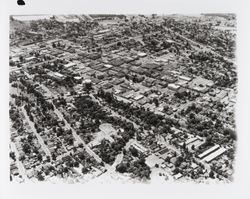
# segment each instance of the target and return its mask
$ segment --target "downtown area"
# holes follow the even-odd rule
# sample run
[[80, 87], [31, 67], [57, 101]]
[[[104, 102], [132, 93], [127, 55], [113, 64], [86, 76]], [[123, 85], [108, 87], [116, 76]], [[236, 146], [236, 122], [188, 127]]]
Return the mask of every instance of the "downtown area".
[[236, 38], [236, 16], [232, 14], [168, 15], [153, 15], [92, 14], [88, 15], [42, 15], [10, 16], [9, 92], [10, 143], [9, 148], [10, 170], [10, 181], [19, 183], [44, 181], [48, 182], [85, 183], [90, 181], [104, 183], [114, 182], [131, 183], [167, 182], [226, 183], [233, 181], [237, 137], [235, 119], [235, 109], [237, 90], [237, 71], [235, 54]]

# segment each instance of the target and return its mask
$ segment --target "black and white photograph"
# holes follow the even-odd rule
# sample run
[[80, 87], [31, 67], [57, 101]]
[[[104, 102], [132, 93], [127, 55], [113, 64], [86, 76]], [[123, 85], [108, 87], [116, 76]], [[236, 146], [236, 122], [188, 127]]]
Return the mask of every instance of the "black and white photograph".
[[234, 111], [237, 89], [237, 76], [235, 60], [236, 14], [212, 14], [188, 15], [175, 14], [171, 15], [122, 15], [109, 14], [33, 16], [10, 16], [10, 53], [9, 57], [10, 71], [10, 120], [11, 124], [10, 163], [10, 179], [17, 182], [34, 181], [50, 181], [55, 183], [59, 180], [74, 182], [86, 182], [90, 180], [107, 181], [112, 180], [140, 182], [146, 183], [152, 180], [169, 180], [205, 182], [203, 181], [218, 181], [229, 182], [233, 180], [235, 151], [237, 136]]
[[194, 198], [248, 198], [247, 182], [250, 178], [249, 145], [249, 72], [247, 58], [250, 29], [246, 25], [246, 4], [225, 3], [216, 3], [204, 1], [204, 4], [191, 0], [192, 4], [145, 0], [122, 2], [111, 0], [99, 4], [98, 0], [70, 3], [66, 0], [49, 2], [15, 1], [3, 7], [1, 17], [4, 26], [1, 49], [2, 76], [0, 85], [2, 90], [2, 119], [1, 153], [5, 155], [0, 169], [4, 174], [1, 185], [5, 191], [4, 198], [66, 198], [73, 197], [96, 198], [190, 198], [195, 191]]

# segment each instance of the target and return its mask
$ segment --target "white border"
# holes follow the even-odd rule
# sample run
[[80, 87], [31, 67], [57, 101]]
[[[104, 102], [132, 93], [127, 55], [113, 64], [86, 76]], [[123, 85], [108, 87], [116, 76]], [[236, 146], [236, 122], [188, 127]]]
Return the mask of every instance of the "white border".
[[[249, 46], [250, 42], [250, 17], [248, 13], [250, 6], [247, 0], [185, 0], [87, 0], [24, 0], [27, 4], [21, 7], [16, 5], [16, 0], [9, 0], [4, 2], [1, 0], [0, 9], [1, 30], [0, 33], [0, 63], [1, 69], [0, 76], [1, 100], [0, 107], [1, 112], [0, 151], [1, 156], [0, 165], [0, 198], [26, 198], [74, 198], [72, 197], [84, 198], [172, 198], [250, 198], [250, 190], [248, 190], [250, 177], [250, 134], [249, 127], [250, 119], [249, 115], [250, 111], [250, 90], [248, 85], [250, 85], [250, 52]], [[8, 155], [9, 133], [8, 102], [9, 104], [8, 85], [8, 76], [9, 32], [9, 14], [85, 14], [96, 13], [137, 14], [150, 14], [154, 13], [161, 14], [187, 14], [208, 13], [212, 13], [221, 12], [237, 14], [237, 53], [238, 79], [238, 92], [236, 110], [237, 131], [239, 140], [238, 141], [236, 164], [234, 182], [230, 184], [218, 185], [210, 185], [186, 183], [184, 184], [177, 183], [173, 184], [127, 185], [111, 184], [113, 185], [99, 184], [76, 184], [72, 185], [66, 184], [53, 185], [45, 183], [37, 184], [14, 184], [9, 182], [9, 160]]]

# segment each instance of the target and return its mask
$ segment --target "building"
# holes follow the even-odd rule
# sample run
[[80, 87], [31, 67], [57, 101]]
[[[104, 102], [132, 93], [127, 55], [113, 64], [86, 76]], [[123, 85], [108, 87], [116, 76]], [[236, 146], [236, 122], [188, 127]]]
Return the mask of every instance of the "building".
[[138, 101], [139, 100], [143, 98], [144, 96], [140, 94], [139, 95], [135, 95], [134, 100]]
[[210, 148], [202, 153], [198, 155], [198, 158], [202, 159], [215, 151], [219, 149], [219, 145], [214, 145], [214, 146]]
[[179, 76], [179, 79], [186, 81], [191, 81], [191, 78], [186, 76]]
[[146, 57], [148, 55], [146, 53], [140, 52], [138, 54], [139, 57]]
[[65, 77], [66, 76], [58, 72], [49, 72], [47, 75], [53, 79], [59, 80], [60, 81], [64, 79]]
[[90, 89], [92, 86], [92, 81], [90, 79], [86, 79], [83, 81], [83, 85], [88, 89]]
[[75, 64], [77, 63], [70, 62], [64, 65], [64, 66], [66, 69], [71, 68], [77, 65]]
[[28, 62], [32, 61], [36, 59], [36, 57], [32, 56], [30, 57], [28, 57], [24, 58], [26, 62]]
[[168, 84], [168, 88], [172, 90], [177, 91], [180, 87], [181, 86], [171, 83], [173, 84]]
[[209, 155], [204, 158], [203, 160], [208, 163], [210, 162], [221, 155], [226, 152], [226, 149], [222, 147], [217, 150], [213, 152]]
[[199, 92], [203, 93], [207, 92], [210, 88], [211, 87], [215, 84], [214, 83], [212, 80], [208, 80], [204, 78], [200, 77], [198, 77], [194, 78], [190, 83], [189, 81], [189, 85], [190, 89], [192, 89]]

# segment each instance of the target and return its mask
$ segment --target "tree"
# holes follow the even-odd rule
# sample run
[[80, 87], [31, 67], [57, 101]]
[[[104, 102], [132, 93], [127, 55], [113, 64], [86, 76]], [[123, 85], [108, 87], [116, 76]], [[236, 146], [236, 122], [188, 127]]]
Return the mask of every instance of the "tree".
[[84, 174], [88, 173], [88, 171], [87, 167], [83, 167], [82, 170], [83, 175]]
[[139, 154], [138, 153], [137, 149], [133, 148], [135, 147], [130, 147], [130, 151], [131, 153], [134, 157], [138, 157]]
[[37, 22], [33, 21], [30, 23], [30, 25], [31, 29], [37, 32], [38, 30], [38, 26]]
[[31, 152], [31, 148], [29, 144], [27, 143], [26, 142], [23, 146], [23, 151], [25, 154], [29, 154]]
[[54, 48], [56, 48], [56, 45], [54, 41], [52, 44], [53, 49]]
[[116, 167], [116, 171], [121, 172], [119, 173], [123, 173], [127, 171], [127, 169], [126, 164], [122, 163], [118, 164]]
[[117, 46], [119, 47], [123, 45], [122, 44], [119, 40], [119, 42], [117, 42]]
[[52, 153], [52, 158], [55, 162], [56, 159], [56, 157], [55, 153]]
[[24, 155], [20, 155], [22, 156], [19, 156], [19, 161], [21, 161], [21, 162], [25, 160], [25, 156]]
[[48, 162], [52, 161], [51, 160], [50, 156], [46, 156], [46, 161]]
[[211, 170], [209, 173], [209, 177], [212, 178], [214, 178], [214, 172]]
[[37, 156], [38, 161], [40, 161], [41, 162], [43, 158], [41, 154], [39, 153]]
[[184, 142], [182, 148], [183, 146], [184, 151], [186, 148], [186, 143]]
[[225, 134], [223, 135], [228, 135], [231, 139], [236, 140], [237, 139], [236, 132], [233, 130], [229, 128], [225, 128], [223, 133]]
[[16, 161], [16, 157], [14, 152], [10, 152], [10, 154], [9, 154], [11, 158], [15, 161]]
[[158, 107], [159, 106], [159, 102], [157, 98], [154, 98], [153, 101], [156, 107]]
[[24, 59], [22, 55], [19, 56], [19, 61], [22, 62], [24, 61]]
[[40, 181], [44, 181], [44, 178], [40, 172], [37, 176], [37, 179]]
[[212, 143], [212, 135], [209, 135], [206, 139], [205, 145], [206, 144], [207, 145], [211, 145]]

